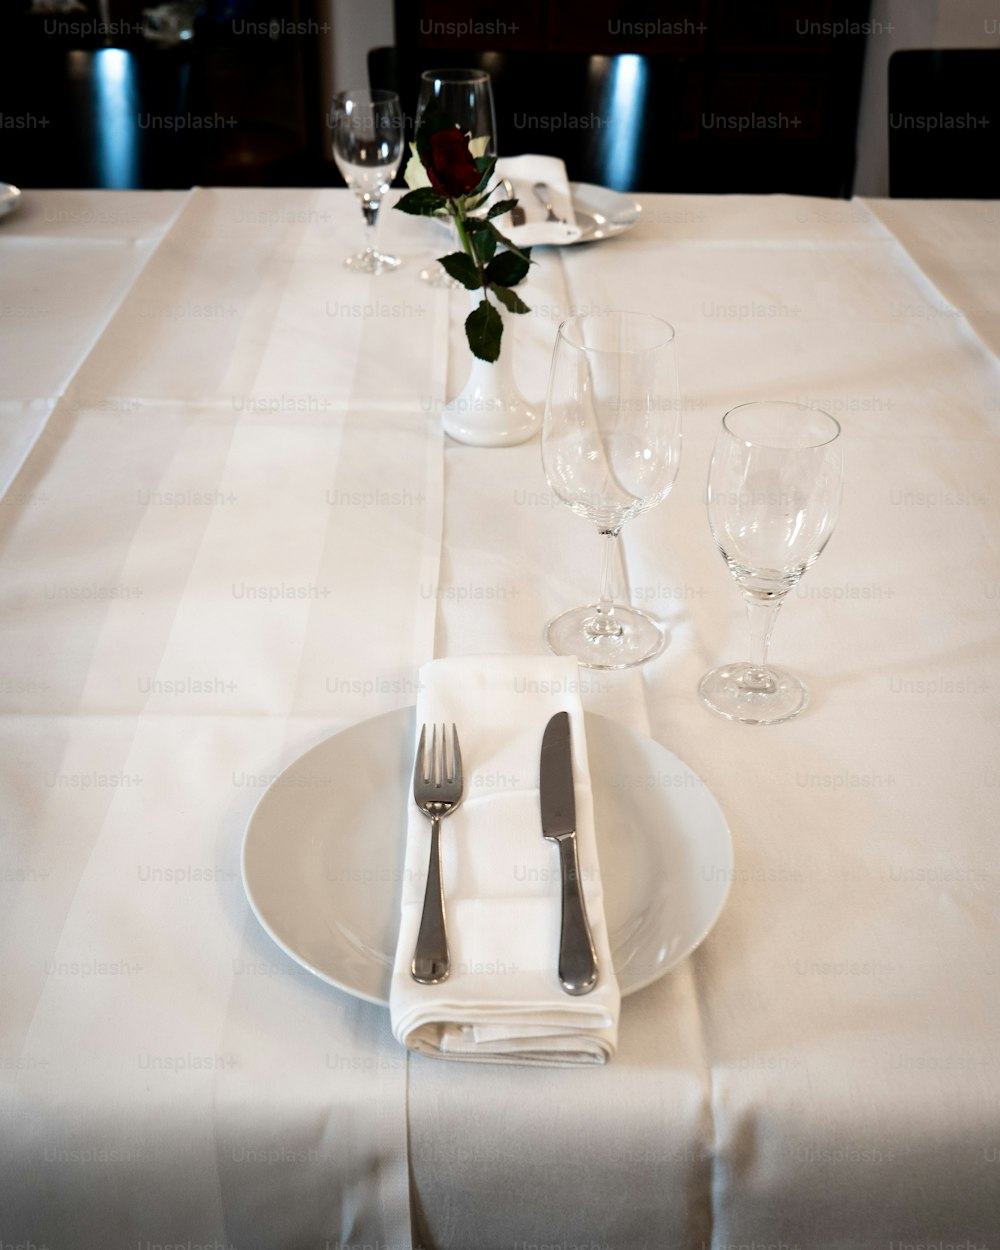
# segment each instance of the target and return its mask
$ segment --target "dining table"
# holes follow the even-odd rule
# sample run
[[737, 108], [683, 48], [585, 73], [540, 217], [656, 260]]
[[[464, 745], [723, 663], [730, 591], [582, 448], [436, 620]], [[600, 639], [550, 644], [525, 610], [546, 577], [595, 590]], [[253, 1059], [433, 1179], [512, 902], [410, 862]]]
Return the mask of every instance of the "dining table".
[[[542, 412], [556, 329], [569, 316], [622, 309], [657, 315], [675, 327], [684, 433], [679, 475], [668, 498], [624, 527], [621, 582], [668, 636], [661, 655], [629, 670], [578, 669], [583, 710], [647, 739], [682, 764], [631, 777], [658, 800], [687, 785], [704, 787], [723, 813], [732, 848], [720, 914], [694, 950], [622, 999], [616, 1053], [603, 1065], [565, 1068], [460, 1063], [410, 1052], [393, 1037], [387, 1005], [318, 976], [273, 940], [248, 902], [241, 866], [244, 835], [260, 802], [307, 752], [378, 717], [408, 716], [432, 659], [545, 655], [545, 621], [598, 595], [601, 536], [547, 484], [537, 435], [514, 447], [465, 446], [442, 434], [442, 410], [469, 374], [466, 293], [427, 285], [418, 272], [450, 246], [439, 224], [382, 208], [378, 238], [403, 264], [375, 277], [343, 267], [363, 232], [357, 199], [345, 189], [195, 187], [186, 191], [28, 190], [0, 227], [0, 1244], [3, 1250], [292, 1250], [1000, 1250], [1000, 203], [636, 193], [628, 230], [600, 240], [538, 249], [503, 339], [523, 394]], [[711, 714], [697, 696], [701, 674], [747, 649], [743, 603], [707, 524], [705, 480], [726, 410], [751, 399], [785, 399], [830, 413], [843, 429], [844, 503], [828, 549], [785, 598], [771, 657], [804, 677], [811, 697], [804, 714], [782, 725], [752, 728]], [[360, 848], [330, 889], [347, 920], [399, 899], [400, 874]], [[335, 803], [343, 775], [307, 777], [312, 804]], [[356, 774], [384, 785], [376, 731]], [[613, 870], [643, 889], [644, 864], [624, 859]], [[358, 958], [378, 968], [387, 955], [358, 943]], [[393, 799], [405, 822], [408, 776]]]

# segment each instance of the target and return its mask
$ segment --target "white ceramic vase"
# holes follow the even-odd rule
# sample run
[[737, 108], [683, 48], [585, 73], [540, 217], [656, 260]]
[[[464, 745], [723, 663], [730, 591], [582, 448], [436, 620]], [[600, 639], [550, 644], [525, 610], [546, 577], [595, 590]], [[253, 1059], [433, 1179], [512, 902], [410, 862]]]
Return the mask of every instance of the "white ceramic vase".
[[[462, 391], [444, 407], [442, 419], [445, 432], [456, 441], [469, 445], [495, 447], [516, 445], [530, 439], [539, 427], [539, 413], [521, 394], [517, 387], [513, 371], [513, 324], [517, 316], [498, 306], [504, 327], [499, 358], [495, 363], [484, 361], [468, 352], [472, 366], [468, 380]], [[476, 309], [484, 295], [479, 289], [469, 292], [471, 307]]]

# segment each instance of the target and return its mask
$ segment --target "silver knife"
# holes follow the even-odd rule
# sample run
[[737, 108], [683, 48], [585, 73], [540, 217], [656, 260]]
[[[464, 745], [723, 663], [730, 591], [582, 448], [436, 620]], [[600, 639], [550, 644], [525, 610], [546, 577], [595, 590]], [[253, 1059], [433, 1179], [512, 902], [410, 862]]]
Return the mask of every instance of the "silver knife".
[[553, 716], [548, 723], [543, 738], [540, 760], [540, 802], [543, 837], [558, 842], [562, 881], [562, 910], [558, 973], [563, 988], [568, 994], [581, 995], [590, 992], [596, 984], [598, 975], [597, 959], [588, 923], [581, 889], [576, 840], [576, 821], [569, 716], [565, 711]]

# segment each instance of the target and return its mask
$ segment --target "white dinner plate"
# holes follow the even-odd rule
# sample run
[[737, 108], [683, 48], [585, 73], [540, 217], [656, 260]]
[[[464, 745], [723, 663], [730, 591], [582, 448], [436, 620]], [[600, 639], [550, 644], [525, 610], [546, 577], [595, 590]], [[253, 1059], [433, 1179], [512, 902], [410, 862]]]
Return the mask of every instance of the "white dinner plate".
[[[331, 737], [306, 752], [278, 776], [258, 802], [245, 831], [242, 856], [243, 883], [253, 911], [268, 934], [293, 959], [325, 981], [362, 999], [387, 1005], [398, 926], [405, 836], [414, 749], [415, 708], [409, 707], [369, 719]], [[603, 889], [613, 959], [622, 994], [630, 994], [656, 980], [692, 951], [710, 931], [725, 903], [733, 873], [732, 845], [725, 819], [707, 786], [673, 754], [649, 738], [595, 714], [585, 715]]]
[[22, 193], [19, 188], [11, 184], [0, 182], [0, 217], [4, 216], [12, 212], [19, 204], [22, 197]]
[[576, 221], [582, 233], [566, 245], [595, 241], [616, 236], [633, 227], [639, 219], [642, 211], [641, 205], [623, 193], [595, 185], [582, 183], [571, 183], [570, 188]]

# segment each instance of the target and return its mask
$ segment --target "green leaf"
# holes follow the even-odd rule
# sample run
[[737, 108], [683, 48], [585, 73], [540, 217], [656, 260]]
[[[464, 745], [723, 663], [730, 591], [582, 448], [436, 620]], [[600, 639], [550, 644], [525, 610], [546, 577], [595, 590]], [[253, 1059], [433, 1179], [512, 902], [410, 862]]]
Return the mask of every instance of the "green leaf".
[[480, 230], [472, 235], [472, 244], [481, 262], [486, 265], [493, 258], [497, 244], [491, 232], [487, 230]]
[[479, 270], [471, 258], [463, 252], [455, 252], [439, 259], [439, 262], [450, 276], [460, 282], [468, 289], [479, 289], [482, 284]]
[[474, 158], [475, 167], [480, 170], [482, 175], [480, 180], [470, 194], [478, 194], [484, 191], [487, 184], [494, 170], [498, 158], [495, 156], [484, 156], [482, 157]]
[[515, 292], [507, 287], [494, 284], [490, 284], [490, 288], [503, 305], [511, 312], [517, 314], [525, 314], [531, 311], [530, 307], [522, 301]]
[[486, 222], [485, 225], [494, 235], [498, 244], [502, 245], [517, 256], [530, 263], [531, 247], [526, 247], [520, 248], [512, 242], [504, 235], [496, 227], [492, 222]]
[[465, 322], [466, 333], [470, 348], [475, 356], [492, 364], [499, 358], [501, 338], [503, 330], [501, 317], [497, 309], [484, 297], [477, 308], [470, 313]]
[[511, 211], [518, 203], [517, 199], [501, 200], [492, 206], [487, 215], [488, 219], [495, 218]]
[[411, 215], [424, 215], [429, 216], [441, 212], [446, 206], [446, 200], [431, 188], [420, 188], [404, 194], [393, 207]]
[[527, 274], [531, 263], [513, 251], [506, 251], [496, 254], [487, 267], [485, 276], [489, 282], [508, 287], [512, 287], [522, 280]]

